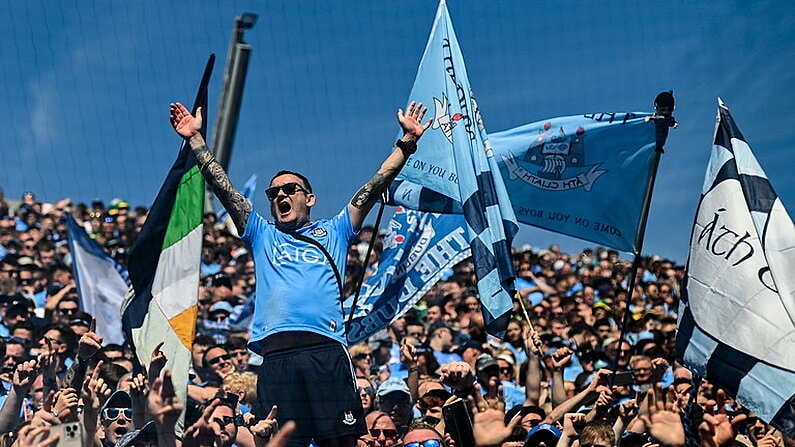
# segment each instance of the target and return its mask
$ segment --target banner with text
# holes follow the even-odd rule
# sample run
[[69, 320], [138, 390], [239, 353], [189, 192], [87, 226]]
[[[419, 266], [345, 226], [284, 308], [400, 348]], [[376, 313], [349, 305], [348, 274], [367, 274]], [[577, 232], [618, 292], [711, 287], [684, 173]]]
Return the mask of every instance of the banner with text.
[[[459, 215], [441, 215], [398, 208], [388, 226], [388, 233], [383, 240], [384, 248], [376, 273], [365, 281], [361, 288], [359, 301], [347, 335], [349, 344], [358, 343], [384, 328], [411, 308], [439, 279], [445, 270], [452, 267], [470, 255], [469, 245], [466, 238], [464, 217]], [[349, 297], [344, 303], [346, 316], [350, 312], [353, 298]]]

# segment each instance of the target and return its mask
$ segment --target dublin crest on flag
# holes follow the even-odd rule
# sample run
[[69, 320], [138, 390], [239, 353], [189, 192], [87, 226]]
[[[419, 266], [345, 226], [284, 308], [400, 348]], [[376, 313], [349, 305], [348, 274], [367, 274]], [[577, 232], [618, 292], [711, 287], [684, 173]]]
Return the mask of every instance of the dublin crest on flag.
[[747, 141], [736, 125], [727, 107], [719, 99], [718, 118], [713, 147], [691, 236], [687, 275], [680, 304], [677, 352], [688, 367], [724, 389], [746, 407], [789, 436], [795, 436], [795, 297], [795, 229], [792, 221], [762, 168], [754, 156]]

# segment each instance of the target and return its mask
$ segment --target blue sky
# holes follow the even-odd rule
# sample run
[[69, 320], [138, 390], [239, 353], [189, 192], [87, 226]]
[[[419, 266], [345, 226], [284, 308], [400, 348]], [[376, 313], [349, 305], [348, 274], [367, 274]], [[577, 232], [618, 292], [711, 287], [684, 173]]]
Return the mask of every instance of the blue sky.
[[[78, 201], [121, 197], [135, 204], [150, 204], [180, 144], [167, 123], [167, 104], [174, 100], [190, 101], [208, 53], [219, 55], [211, 92], [211, 120], [213, 124], [232, 19], [245, 10], [260, 14], [260, 20], [245, 38], [254, 47], [230, 173], [239, 186], [254, 172], [264, 180], [283, 167], [306, 172], [320, 196], [314, 215], [327, 216], [339, 209], [376, 168], [391, 147], [398, 130], [393, 114], [407, 99], [437, 6], [434, 0], [373, 1], [281, 0], [257, 1], [93, 1], [6, 0], [0, 4], [0, 61], [0, 110], [7, 125], [0, 128], [3, 143], [0, 185], [12, 199], [31, 189], [48, 202], [66, 196]], [[672, 132], [660, 167], [644, 251], [685, 261], [689, 233], [711, 145], [718, 95], [726, 102], [786, 206], [794, 207], [795, 94], [795, 6], [787, 2], [530, 2], [515, 0], [488, 2], [448, 0], [449, 8], [488, 130], [496, 131], [555, 116], [604, 111], [648, 111], [659, 90], [674, 89], [680, 127]], [[572, 251], [591, 244], [523, 226], [517, 241], [543, 247], [555, 242]], [[260, 192], [255, 206], [264, 204]]]

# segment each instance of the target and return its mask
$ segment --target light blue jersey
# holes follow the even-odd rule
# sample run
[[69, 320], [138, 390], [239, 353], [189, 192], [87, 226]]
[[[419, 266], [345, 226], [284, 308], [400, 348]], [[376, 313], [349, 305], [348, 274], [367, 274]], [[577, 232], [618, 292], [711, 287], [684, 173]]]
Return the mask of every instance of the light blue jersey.
[[[242, 239], [251, 251], [255, 263], [256, 277], [256, 291], [250, 350], [260, 353], [262, 349], [262, 342], [267, 336], [283, 331], [307, 331], [323, 335], [346, 345], [344, 326], [337, 281], [333, 270], [326, 257], [317, 247], [278, 230], [275, 226], [253, 211], [249, 217]], [[315, 221], [296, 232], [319, 241], [333, 258], [342, 278], [344, 278], [349, 241], [356, 235], [346, 207], [334, 218]]]

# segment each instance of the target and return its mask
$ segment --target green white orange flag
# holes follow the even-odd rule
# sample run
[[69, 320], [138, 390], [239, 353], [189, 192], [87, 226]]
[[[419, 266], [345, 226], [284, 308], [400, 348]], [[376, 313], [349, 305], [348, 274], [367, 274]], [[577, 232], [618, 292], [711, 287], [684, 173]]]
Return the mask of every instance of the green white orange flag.
[[[130, 251], [128, 268], [132, 285], [122, 309], [122, 318], [125, 335], [133, 347], [141, 365], [148, 367], [152, 351], [163, 341], [162, 350], [168, 359], [165, 369], [171, 370], [177, 395], [185, 404], [192, 345], [195, 333], [202, 239], [202, 221], [204, 209], [204, 181], [187, 143], [183, 142], [176, 160], [168, 174], [150, 210], [145, 224]], [[203, 123], [207, 123], [207, 87], [216, 56], [211, 55], [206, 65], [193, 107], [193, 114], [201, 106]], [[177, 428], [181, 432], [181, 421]], [[206, 128], [201, 131], [206, 136]]]

